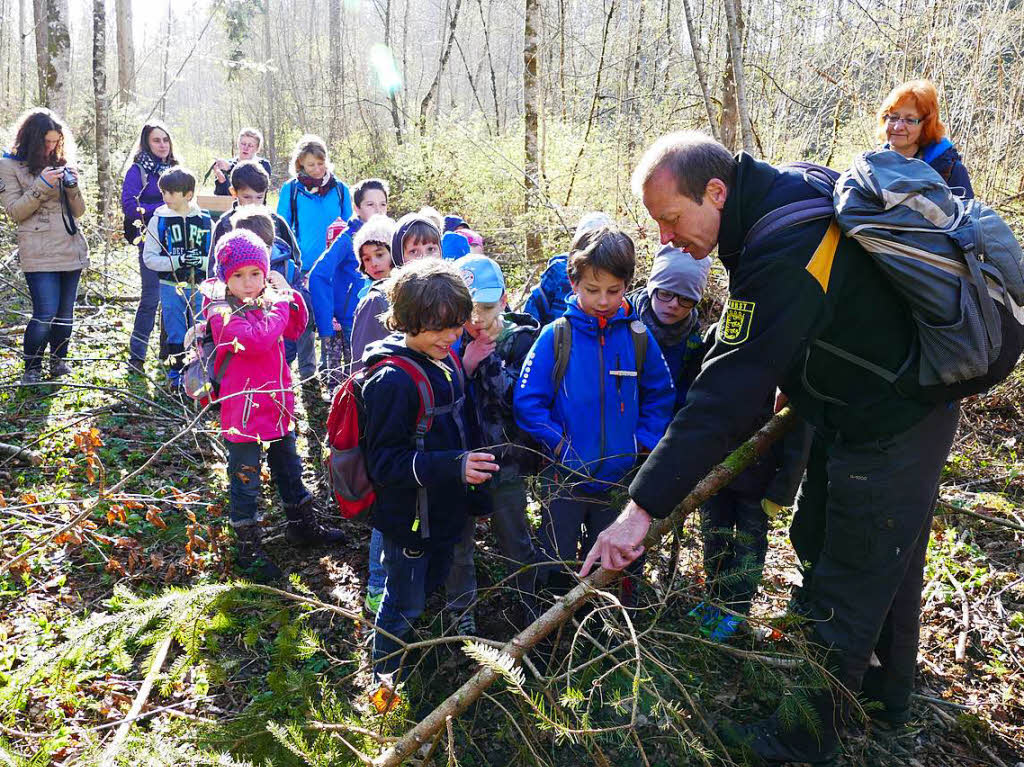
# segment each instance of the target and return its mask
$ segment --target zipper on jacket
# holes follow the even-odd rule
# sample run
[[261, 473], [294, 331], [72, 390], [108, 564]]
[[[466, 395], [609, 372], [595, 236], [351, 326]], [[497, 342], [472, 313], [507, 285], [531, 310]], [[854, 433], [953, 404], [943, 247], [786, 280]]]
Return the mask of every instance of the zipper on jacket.
[[599, 367], [600, 425], [599, 460], [598, 465], [599, 467], [605, 456], [606, 435], [605, 412], [605, 374], [603, 353], [605, 344], [605, 333], [604, 328], [599, 327], [598, 332], [599, 348], [598, 346], [599, 358]]

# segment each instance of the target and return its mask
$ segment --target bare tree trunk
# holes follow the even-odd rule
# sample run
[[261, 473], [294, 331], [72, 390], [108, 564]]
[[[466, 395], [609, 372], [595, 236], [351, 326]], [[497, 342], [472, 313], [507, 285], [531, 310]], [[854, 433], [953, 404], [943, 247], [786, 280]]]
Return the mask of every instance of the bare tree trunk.
[[19, 0], [19, 66], [21, 82], [20, 91], [20, 106], [24, 108], [28, 105], [27, 84], [28, 71], [27, 68], [28, 25], [28, 19], [27, 0]]
[[716, 139], [720, 139], [713, 107], [708, 88], [707, 80], [703, 66], [699, 39], [695, 30], [689, 0], [682, 0], [688, 33], [696, 74], [702, 94], [710, 129]]
[[160, 106], [159, 108], [161, 121], [166, 121], [166, 97], [169, 87], [168, 83], [169, 69], [169, 54], [172, 31], [172, 3], [168, 3], [167, 23], [166, 36], [164, 47], [164, 57], [162, 69], [161, 92]]
[[38, 83], [37, 103], [48, 104], [48, 92], [47, 88], [48, 82], [47, 73], [50, 67], [48, 49], [48, 25], [46, 20], [48, 12], [48, 0], [33, 0], [33, 26], [36, 55], [36, 68]]
[[125, 104], [129, 103], [134, 99], [136, 87], [135, 68], [135, 56], [132, 23], [132, 0], [115, 0], [115, 6], [118, 65], [118, 96], [120, 103]]
[[727, 18], [728, 45], [732, 66], [739, 120], [744, 151], [751, 153], [756, 153], [756, 145], [748, 108], [745, 79], [743, 68], [742, 33], [742, 18], [740, 8], [736, 0], [724, 0], [724, 6]]
[[484, 35], [485, 51], [490, 72], [492, 96], [494, 104], [495, 122], [495, 131], [500, 134], [501, 130], [501, 122], [499, 110], [498, 93], [496, 81], [496, 73], [491, 50], [489, 30], [488, 24], [484, 12], [482, 0], [477, 0], [481, 23]]
[[100, 221], [104, 221], [111, 195], [111, 180], [109, 162], [109, 128], [106, 62], [106, 0], [93, 0], [93, 75], [95, 122], [95, 137], [98, 183], [97, 182], [98, 196], [97, 209]]
[[276, 170], [277, 166], [276, 132], [275, 117], [275, 98], [274, 78], [270, 66], [272, 59], [271, 12], [271, 0], [263, 0], [263, 34], [264, 56], [266, 66], [264, 77], [264, 90], [267, 101], [265, 136], [266, 145], [265, 149], [272, 168]]
[[48, 0], [47, 21], [47, 44], [49, 65], [47, 71], [47, 105], [63, 116], [67, 116], [69, 101], [68, 85], [70, 74], [71, 41], [69, 27], [69, 9], [68, 0]]
[[448, 37], [441, 56], [437, 71], [429, 89], [421, 103], [420, 110], [420, 135], [425, 135], [426, 131], [427, 115], [432, 103], [437, 97], [441, 82], [454, 41], [462, 0], [456, 0], [450, 23]]
[[[397, 145], [402, 145], [403, 141], [401, 116], [397, 100], [395, 89], [390, 88], [388, 95], [391, 116], [394, 127]], [[393, 0], [386, 0], [385, 8], [384, 29], [384, 43], [388, 50], [388, 54], [394, 58], [394, 56], [391, 45], [391, 28], [392, 6]]]
[[329, 102], [330, 114], [328, 122], [329, 128], [328, 139], [332, 145], [340, 141], [338, 98], [343, 80], [341, 71], [342, 61], [341, 43], [342, 27], [342, 17], [341, 0], [329, 0], [329, 22], [328, 26], [329, 42], [329, 70], [330, 74], [329, 93]]
[[524, 210], [527, 215], [526, 255], [528, 262], [540, 261], [542, 254], [542, 239], [536, 222], [530, 219], [529, 214], [536, 207], [540, 174], [538, 131], [540, 88], [538, 68], [541, 0], [525, 0], [524, 58], [525, 180]]

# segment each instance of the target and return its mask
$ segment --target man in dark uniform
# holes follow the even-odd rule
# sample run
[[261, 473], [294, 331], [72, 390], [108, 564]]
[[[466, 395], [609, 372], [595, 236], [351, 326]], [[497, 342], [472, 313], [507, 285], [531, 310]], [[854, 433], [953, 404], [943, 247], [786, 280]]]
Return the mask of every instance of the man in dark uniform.
[[[851, 692], [859, 692], [873, 651], [883, 665], [870, 690], [893, 720], [905, 719], [913, 684], [924, 563], [938, 481], [960, 417], [957, 403], [934, 404], [913, 397], [913, 386], [896, 386], [841, 357], [848, 351], [889, 371], [905, 371], [900, 381], [916, 381], [916, 332], [908, 309], [865, 251], [842, 235], [829, 217], [782, 228], [770, 237], [744, 242], [756, 221], [789, 203], [822, 197], [799, 170], [773, 167], [742, 153], [735, 157], [704, 133], [688, 132], [663, 136], [646, 152], [634, 174], [632, 186], [659, 227], [662, 240], [703, 259], [716, 247], [729, 275], [729, 297], [714, 344], [679, 413], [630, 486], [631, 503], [597, 541], [584, 566], [583, 575], [599, 560], [604, 567], [620, 570], [639, 555], [652, 517], [665, 518], [729, 449], [757, 429], [762, 402], [778, 386], [799, 414], [818, 429], [827, 457], [826, 535], [806, 591], [813, 645], [821, 651], [820, 660]], [[783, 727], [776, 716], [739, 730], [754, 752], [768, 763], [827, 760], [838, 746], [842, 699], [826, 689], [811, 700], [822, 721], [818, 731]]]

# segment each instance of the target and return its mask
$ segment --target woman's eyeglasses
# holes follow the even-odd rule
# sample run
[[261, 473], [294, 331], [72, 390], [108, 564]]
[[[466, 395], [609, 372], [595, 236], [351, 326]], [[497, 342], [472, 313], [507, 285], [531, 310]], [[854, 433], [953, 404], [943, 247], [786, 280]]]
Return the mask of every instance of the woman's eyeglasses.
[[923, 122], [923, 118], [911, 118], [887, 114], [882, 117], [888, 125], [897, 125], [901, 122], [910, 127], [915, 127]]
[[697, 304], [691, 300], [687, 299], [680, 295], [671, 291], [663, 289], [654, 289], [654, 296], [657, 300], [663, 303], [668, 304], [675, 300], [681, 308], [688, 309], [693, 309]]

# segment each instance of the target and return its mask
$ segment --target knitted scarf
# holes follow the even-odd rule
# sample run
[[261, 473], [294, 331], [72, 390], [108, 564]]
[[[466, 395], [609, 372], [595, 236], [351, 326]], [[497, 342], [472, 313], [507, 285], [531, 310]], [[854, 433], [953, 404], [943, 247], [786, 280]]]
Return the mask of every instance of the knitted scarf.
[[158, 176], [170, 167], [168, 163], [158, 158], [148, 150], [143, 150], [138, 153], [135, 158], [135, 164], [137, 164], [148, 174], [152, 176]]
[[297, 177], [298, 183], [302, 185], [309, 194], [325, 195], [335, 187], [336, 183], [335, 179], [332, 174], [326, 174], [323, 179], [315, 179], [304, 173], [299, 173]]
[[695, 307], [683, 321], [670, 325], [664, 325], [656, 316], [650, 298], [645, 291], [635, 299], [635, 310], [645, 324], [651, 331], [660, 348], [673, 347], [683, 342], [692, 331], [698, 319], [698, 313]]

